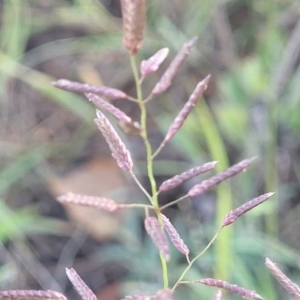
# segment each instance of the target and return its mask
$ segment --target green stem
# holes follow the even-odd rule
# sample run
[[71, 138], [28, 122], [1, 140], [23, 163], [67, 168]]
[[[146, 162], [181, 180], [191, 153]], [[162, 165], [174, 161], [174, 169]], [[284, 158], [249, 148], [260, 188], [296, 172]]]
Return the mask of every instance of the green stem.
[[[147, 128], [147, 112], [145, 104], [143, 100], [143, 97], [141, 85], [141, 80], [140, 82], [137, 66], [136, 57], [132, 55], [130, 57], [131, 65], [135, 81], [137, 93], [137, 98], [141, 113], [141, 119], [140, 121], [142, 129], [141, 136], [143, 140], [146, 149], [147, 163], [147, 172], [151, 187], [152, 193], [152, 203], [157, 216], [160, 223], [163, 226], [161, 214], [159, 208], [157, 190], [156, 182], [154, 176], [153, 168], [152, 149], [151, 145], [148, 139]], [[160, 255], [161, 262], [163, 275], [164, 288], [168, 288], [168, 273], [166, 261], [162, 255]]]

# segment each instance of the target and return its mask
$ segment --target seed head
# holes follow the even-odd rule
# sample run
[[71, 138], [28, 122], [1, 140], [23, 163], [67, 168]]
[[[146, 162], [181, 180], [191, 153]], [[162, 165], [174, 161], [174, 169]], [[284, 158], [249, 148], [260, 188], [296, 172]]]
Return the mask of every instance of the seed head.
[[194, 38], [184, 44], [167, 69], [152, 91], [153, 96], [154, 95], [159, 94], [167, 90], [170, 86], [182, 62], [183, 62], [190, 52], [192, 48], [195, 44], [198, 38], [194, 36]]
[[170, 289], [161, 289], [163, 290], [159, 290], [156, 294], [156, 299], [159, 300], [173, 300], [173, 291]]
[[123, 20], [123, 43], [125, 47], [131, 55], [135, 55], [139, 51], [142, 46], [143, 35], [146, 22], [146, 7], [145, 0], [121, 0], [121, 5]]
[[79, 294], [83, 300], [97, 300], [97, 298], [95, 295], [85, 283], [73, 268], [70, 269], [66, 268], [66, 273], [69, 279]]
[[194, 282], [199, 282], [206, 285], [221, 288], [230, 292], [241, 296], [244, 298], [250, 299], [254, 299], [263, 300], [263, 298], [258, 294], [254, 291], [248, 290], [244, 288], [234, 284], [232, 284], [222, 280], [219, 280], [211, 278], [206, 278]]
[[118, 204], [116, 202], [112, 200], [107, 198], [90, 196], [78, 194], [73, 194], [75, 193], [67, 192], [69, 193], [64, 194], [57, 198], [58, 201], [62, 203], [74, 204], [76, 205], [87, 206], [95, 208], [101, 210], [109, 211], [110, 212], [114, 211], [118, 208]]
[[121, 168], [126, 171], [127, 171], [131, 170], [133, 166], [133, 162], [130, 153], [122, 141], [117, 133], [108, 120], [101, 111], [97, 110], [97, 116], [98, 118], [94, 120], [94, 121], [98, 128], [101, 132], [109, 146], [112, 152], [112, 155], [116, 161], [120, 168]]
[[227, 226], [231, 224], [237, 220], [240, 216], [244, 214], [248, 211], [264, 202], [265, 201], [273, 195], [275, 193], [268, 193], [263, 195], [262, 195], [249, 201], [237, 208], [232, 211], [228, 214], [227, 214], [223, 220], [222, 227]]
[[222, 294], [221, 290], [218, 290], [216, 294], [213, 296], [212, 300], [221, 300], [222, 296]]
[[159, 192], [166, 191], [174, 188], [179, 185], [185, 181], [208, 171], [214, 168], [217, 162], [216, 161], [212, 161], [196, 167], [190, 169], [165, 181], [163, 182], [159, 188]]
[[165, 140], [166, 141], [170, 140], [177, 132], [181, 127], [189, 114], [195, 105], [197, 101], [202, 95], [203, 93], [206, 89], [208, 85], [208, 83], [210, 79], [210, 75], [206, 77], [199, 83], [198, 84], [188, 100], [171, 125], [166, 135]]
[[215, 186], [226, 179], [231, 177], [235, 175], [248, 168], [253, 160], [255, 158], [249, 158], [251, 159], [246, 159], [236, 164], [222, 172], [208, 179], [203, 181], [199, 184], [195, 185], [188, 193], [188, 196], [192, 197], [203, 193], [209, 189]]
[[141, 73], [144, 77], [153, 73], [157, 71], [162, 62], [164, 61], [167, 56], [169, 52], [169, 49], [167, 48], [163, 48], [157, 52], [147, 60], [143, 60], [141, 63], [140, 69]]
[[166, 261], [169, 261], [170, 257], [170, 252], [169, 247], [166, 236], [157, 218], [155, 217], [150, 216], [145, 218], [145, 228], [148, 234], [151, 238], [153, 242], [164, 257]]
[[52, 85], [58, 88], [68, 91], [79, 93], [91, 93], [95, 94], [111, 99], [123, 99], [127, 98], [127, 95], [123, 91], [116, 89], [104, 86], [95, 86], [93, 85], [70, 81], [66, 79], [60, 79], [60, 80], [53, 82], [52, 81]]
[[177, 231], [174, 227], [170, 221], [166, 216], [162, 214], [163, 224], [164, 222], [164, 227], [170, 238], [174, 246], [182, 253], [187, 256], [189, 253], [189, 249], [181, 238]]
[[265, 264], [271, 273], [276, 279], [280, 285], [284, 288], [291, 297], [296, 300], [300, 300], [300, 287], [286, 276], [276, 265], [274, 262], [273, 262], [268, 258], [266, 258]]

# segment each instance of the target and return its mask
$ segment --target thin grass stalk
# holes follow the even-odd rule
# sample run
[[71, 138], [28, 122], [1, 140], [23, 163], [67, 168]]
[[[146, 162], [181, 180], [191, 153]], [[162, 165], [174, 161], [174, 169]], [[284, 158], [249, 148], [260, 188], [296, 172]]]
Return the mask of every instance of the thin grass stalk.
[[[139, 107], [141, 112], [141, 118], [140, 122], [141, 126], [141, 136], [143, 139], [146, 150], [147, 156], [147, 172], [151, 187], [152, 195], [152, 201], [158, 220], [163, 227], [163, 224], [158, 202], [156, 181], [155, 181], [153, 168], [152, 149], [151, 145], [148, 139], [147, 128], [147, 113], [145, 104], [143, 101], [143, 96], [142, 92], [141, 83], [139, 79], [137, 63], [136, 62], [136, 58], [133, 54], [130, 57], [132, 71], [134, 76], [137, 94], [137, 98]], [[160, 257], [162, 268], [164, 287], [165, 289], [168, 288], [169, 283], [168, 282], [168, 273], [167, 264], [165, 259], [161, 253]]]
[[202, 252], [201, 252], [192, 260], [190, 262], [186, 268], [182, 273], [179, 278], [176, 282], [172, 288], [172, 291], [174, 291], [178, 285], [179, 285], [186, 274], [193, 265], [197, 259], [201, 257], [210, 247], [215, 241], [219, 235], [222, 229], [222, 227], [218, 229], [218, 230], [214, 236], [206, 246]]
[[[278, 186], [278, 177], [277, 162], [276, 160], [278, 152], [277, 145], [277, 141], [275, 137], [277, 137], [278, 126], [277, 122], [278, 118], [277, 116], [278, 112], [274, 108], [273, 102], [268, 101], [272, 103], [267, 103], [269, 113], [268, 116], [268, 134], [269, 138], [266, 141], [264, 157], [264, 162], [265, 166], [264, 169], [265, 187], [266, 191], [271, 190], [276, 190]], [[279, 228], [278, 227], [278, 218], [279, 200], [277, 195], [275, 195], [274, 204], [274, 212], [269, 214], [265, 215], [266, 232], [271, 236], [278, 237]]]

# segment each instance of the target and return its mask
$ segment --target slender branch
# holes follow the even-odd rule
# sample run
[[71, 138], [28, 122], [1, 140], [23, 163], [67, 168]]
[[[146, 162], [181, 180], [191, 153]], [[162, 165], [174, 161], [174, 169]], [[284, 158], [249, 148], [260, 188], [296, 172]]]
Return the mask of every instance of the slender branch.
[[161, 207], [160, 206], [160, 211], [164, 210], [166, 208], [174, 205], [182, 200], [183, 200], [189, 196], [187, 194], [183, 196], [165, 205]]
[[139, 187], [147, 197], [150, 201], [151, 203], [153, 202], [152, 198], [140, 182], [136, 176], [133, 172], [134, 171], [130, 170], [130, 174]]
[[121, 208], [136, 208], [151, 209], [153, 210], [155, 208], [151, 205], [142, 204], [136, 203], [137, 204], [132, 203], [134, 204], [118, 204], [118, 207]]
[[189, 264], [183, 272], [177, 281], [174, 285], [172, 289], [174, 291], [179, 284], [184, 282], [181, 281], [182, 279], [186, 274], [192, 266], [196, 260], [204, 254], [210, 247], [216, 239], [221, 231], [222, 229], [222, 227], [218, 229], [218, 230], [214, 236], [204, 249], [204, 250], [197, 255]]
[[165, 145], [166, 144], [166, 140], [163, 140], [163, 141], [157, 149], [152, 156], [152, 159], [154, 159], [159, 153]]

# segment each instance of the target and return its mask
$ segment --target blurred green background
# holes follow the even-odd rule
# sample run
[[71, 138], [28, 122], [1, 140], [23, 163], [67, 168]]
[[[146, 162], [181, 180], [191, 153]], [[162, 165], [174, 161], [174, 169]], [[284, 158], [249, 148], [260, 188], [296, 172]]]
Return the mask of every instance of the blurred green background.
[[[300, 1], [284, 0], [248, 1], [244, 0], [214, 1], [204, 0], [182, 1], [148, 0], [147, 23], [143, 48], [138, 55], [139, 60], [146, 59], [162, 47], [169, 47], [170, 54], [158, 73], [146, 80], [143, 86], [147, 94], [185, 41], [194, 36], [199, 36], [197, 45], [177, 75], [171, 88], [149, 104], [149, 130], [152, 143], [157, 147], [168, 127], [197, 83], [210, 73], [212, 78], [204, 99], [200, 100], [183, 127], [158, 158], [155, 168], [158, 182], [193, 166], [211, 160], [219, 160], [218, 172], [247, 157], [259, 156], [249, 170], [203, 196], [170, 209], [167, 213], [194, 254], [199, 253], [209, 241], [224, 215], [231, 209], [265, 192], [277, 192], [269, 201], [248, 214], [222, 233], [216, 243], [187, 275], [189, 279], [217, 276], [256, 291], [267, 299], [289, 299], [268, 273], [263, 263], [267, 256], [279, 264], [294, 281], [300, 283], [300, 191], [299, 187], [300, 171]], [[73, 216], [73, 222], [67, 221], [64, 209], [54, 200], [58, 193], [77, 186], [78, 182], [87, 193], [94, 194], [98, 192], [91, 183], [101, 185], [101, 178], [97, 179], [92, 170], [105, 168], [104, 177], [112, 174], [108, 180], [113, 183], [117, 176], [123, 178], [109, 192], [121, 200], [125, 193], [136, 195], [133, 185], [115, 170], [108, 149], [93, 124], [94, 108], [83, 97], [55, 89], [49, 82], [61, 78], [115, 87], [135, 96], [134, 85], [128, 55], [122, 44], [122, 25], [119, 1], [73, 0], [1, 0], [0, 5], [0, 198], [0, 289], [56, 289], [74, 297], [63, 268], [74, 266], [100, 299], [117, 299], [122, 295], [141, 291], [151, 294], [160, 287], [160, 266], [156, 251], [143, 232], [142, 212], [130, 211], [120, 217], [117, 225], [110, 219], [94, 226], [113, 229], [99, 237], [81, 224], [82, 220]], [[211, 299], [215, 289], [197, 285], [189, 285], [178, 288], [176, 299]], [[145, 175], [144, 151], [140, 138], [122, 135], [137, 161], [141, 178]], [[170, 281], [175, 282], [185, 266], [184, 259], [174, 249], [170, 269]], [[174, 200], [200, 180], [196, 179], [161, 198], [162, 203]], [[138, 120], [138, 109], [131, 104], [120, 100], [113, 103]], [[145, 201], [141, 195], [138, 199], [130, 198], [129, 202]], [[229, 299], [240, 299], [230, 295]]]

